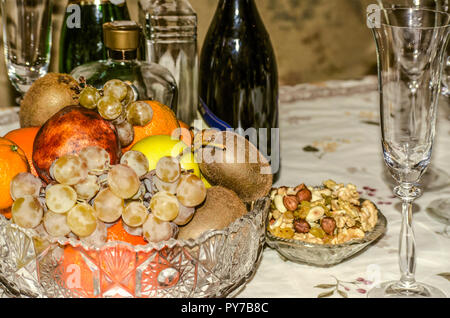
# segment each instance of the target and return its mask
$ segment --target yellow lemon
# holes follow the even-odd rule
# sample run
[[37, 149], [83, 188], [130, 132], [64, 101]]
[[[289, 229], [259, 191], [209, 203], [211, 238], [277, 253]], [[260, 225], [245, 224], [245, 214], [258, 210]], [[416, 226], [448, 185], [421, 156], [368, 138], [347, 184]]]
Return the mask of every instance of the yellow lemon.
[[[144, 138], [134, 145], [131, 150], [139, 151], [145, 155], [149, 162], [149, 170], [155, 169], [158, 161], [163, 157], [168, 156], [177, 157], [184, 152], [184, 150], [189, 147], [182, 141], [174, 139], [170, 136], [164, 135], [155, 135]], [[181, 156], [180, 161], [181, 167], [186, 170], [193, 170], [195, 175], [200, 176], [201, 175], [199, 165], [195, 161], [193, 153], [188, 151]]]

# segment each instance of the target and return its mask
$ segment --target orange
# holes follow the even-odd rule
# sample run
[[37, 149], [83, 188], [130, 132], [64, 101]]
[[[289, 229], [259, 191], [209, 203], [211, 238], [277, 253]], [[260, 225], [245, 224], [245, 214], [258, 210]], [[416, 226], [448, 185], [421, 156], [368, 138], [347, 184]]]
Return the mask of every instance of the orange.
[[66, 246], [64, 249], [64, 253], [59, 266], [59, 271], [61, 274], [61, 283], [63, 283], [65, 288], [67, 288], [73, 292], [78, 296], [88, 298], [94, 297], [94, 275], [88, 264], [85, 255], [90, 253], [79, 247]]
[[128, 243], [134, 245], [146, 245], [147, 243], [143, 238], [142, 236], [135, 236], [128, 233], [124, 228], [122, 223], [123, 221], [121, 220], [114, 225], [108, 228], [107, 233], [107, 242], [116, 241], [120, 241]]
[[7, 133], [4, 137], [14, 142], [24, 151], [30, 166], [30, 170], [33, 175], [38, 176], [33, 164], [32, 160], [33, 150], [33, 146], [34, 140], [40, 128], [41, 127], [30, 127], [28, 128], [24, 128], [13, 130]]
[[152, 107], [153, 111], [153, 118], [151, 122], [145, 126], [134, 126], [134, 139], [131, 145], [123, 149], [123, 152], [129, 151], [133, 146], [135, 144], [141, 140], [147, 137], [155, 135], [172, 135], [174, 130], [180, 127], [179, 123], [173, 111], [167, 106], [163, 104], [156, 101], [144, 101]]
[[29, 172], [30, 170], [28, 162], [25, 154], [23, 150], [17, 145], [13, 142], [9, 140], [4, 138], [0, 138], [0, 210], [6, 209], [12, 206], [13, 200], [10, 194], [10, 184], [12, 179], [18, 174], [22, 172]]
[[12, 215], [11, 213], [11, 209], [9, 208], [1, 210], [0, 211], [0, 215], [3, 215], [5, 218], [10, 219], [11, 219]]

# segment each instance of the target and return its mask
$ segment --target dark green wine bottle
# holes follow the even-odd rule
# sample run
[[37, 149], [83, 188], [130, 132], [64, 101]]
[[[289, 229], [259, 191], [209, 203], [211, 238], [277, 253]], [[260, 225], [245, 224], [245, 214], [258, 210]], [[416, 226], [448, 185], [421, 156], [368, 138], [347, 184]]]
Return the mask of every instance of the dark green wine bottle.
[[[114, 4], [108, 0], [70, 0], [67, 6], [61, 32], [59, 60], [59, 71], [62, 73], [69, 73], [77, 66], [90, 62], [107, 59], [107, 50], [103, 43], [103, 24], [117, 20], [129, 20], [129, 13], [125, 0], [118, 5]], [[113, 1], [116, 3], [121, 1]]]
[[[199, 89], [200, 102], [199, 109], [204, 120], [209, 126], [223, 130], [231, 128], [238, 129], [242, 132], [252, 128], [257, 130], [257, 148], [271, 160], [272, 170], [277, 178], [280, 162], [280, 155], [278, 113], [278, 74], [275, 54], [267, 31], [259, 14], [254, 0], [220, 0], [215, 14], [204, 42], [200, 58]], [[267, 141], [263, 138], [265, 134]]]

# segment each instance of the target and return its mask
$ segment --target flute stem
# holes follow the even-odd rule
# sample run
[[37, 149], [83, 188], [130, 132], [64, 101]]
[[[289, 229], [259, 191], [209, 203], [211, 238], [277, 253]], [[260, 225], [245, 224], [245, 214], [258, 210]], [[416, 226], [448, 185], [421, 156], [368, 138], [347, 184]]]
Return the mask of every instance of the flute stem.
[[412, 204], [415, 199], [420, 196], [420, 190], [408, 184], [403, 184], [395, 189], [395, 193], [402, 201], [402, 223], [399, 244], [399, 263], [401, 274], [401, 278], [398, 287], [405, 289], [415, 289], [416, 287], [415, 275], [416, 261], [416, 257], [415, 238], [412, 223], [413, 218], [412, 213]]

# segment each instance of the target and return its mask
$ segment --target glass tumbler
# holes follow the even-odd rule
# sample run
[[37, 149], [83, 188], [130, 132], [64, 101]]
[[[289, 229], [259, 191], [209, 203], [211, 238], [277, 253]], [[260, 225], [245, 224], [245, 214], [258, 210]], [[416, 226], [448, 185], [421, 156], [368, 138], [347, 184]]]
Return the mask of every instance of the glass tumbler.
[[12, 84], [19, 93], [23, 96], [35, 80], [47, 74], [50, 60], [52, 31], [51, 26], [52, 0], [1, 0], [1, 7], [3, 23], [3, 36], [6, 64], [9, 78]]

